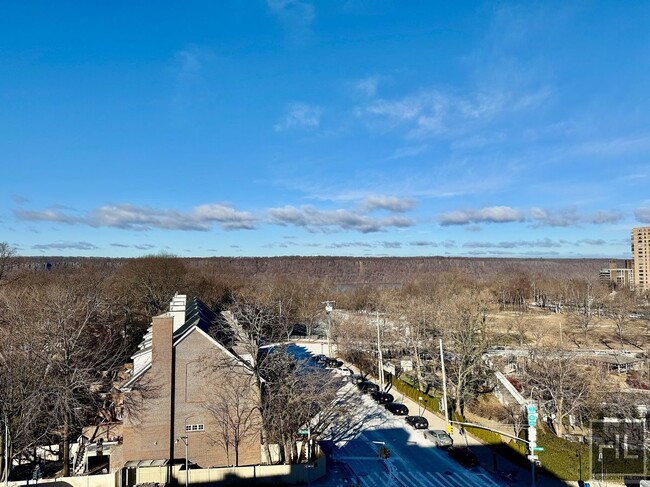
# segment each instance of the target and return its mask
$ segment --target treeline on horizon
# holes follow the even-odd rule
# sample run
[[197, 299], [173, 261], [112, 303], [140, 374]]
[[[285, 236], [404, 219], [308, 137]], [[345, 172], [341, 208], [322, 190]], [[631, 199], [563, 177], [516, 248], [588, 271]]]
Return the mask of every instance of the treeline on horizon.
[[[266, 278], [277, 276], [288, 278], [315, 278], [340, 285], [377, 285], [400, 286], [435, 273], [444, 273], [452, 271], [460, 271], [480, 281], [488, 281], [503, 275], [526, 275], [530, 277], [541, 277], [597, 281], [599, 269], [607, 266], [608, 260], [591, 258], [577, 259], [466, 257], [379, 257], [307, 256], [255, 257], [175, 257], [190, 268], [242, 279]], [[137, 258], [34, 256], [16, 256], [14, 262], [15, 267], [25, 270], [48, 270], [75, 267], [91, 263], [99, 267], [117, 268]]]

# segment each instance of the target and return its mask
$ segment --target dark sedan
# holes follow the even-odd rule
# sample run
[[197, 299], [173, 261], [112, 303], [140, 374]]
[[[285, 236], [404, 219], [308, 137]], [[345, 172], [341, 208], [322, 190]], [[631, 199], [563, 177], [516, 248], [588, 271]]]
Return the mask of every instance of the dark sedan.
[[389, 403], [394, 401], [394, 398], [392, 394], [385, 392], [380, 391], [376, 391], [371, 394], [372, 399], [376, 401], [379, 404], [384, 404]]
[[358, 374], [352, 374], [349, 380], [353, 383], [358, 385], [360, 383], [365, 381], [365, 379], [364, 375]]
[[393, 414], [395, 415], [404, 416], [408, 415], [409, 411], [407, 407], [403, 404], [399, 403], [390, 402], [385, 404], [384, 403], [384, 407]]
[[421, 416], [408, 416], [405, 418], [406, 422], [416, 429], [428, 429], [429, 424], [427, 419]]
[[358, 388], [364, 393], [370, 393], [377, 392], [379, 389], [378, 385], [372, 382], [368, 381], [364, 381], [357, 384]]

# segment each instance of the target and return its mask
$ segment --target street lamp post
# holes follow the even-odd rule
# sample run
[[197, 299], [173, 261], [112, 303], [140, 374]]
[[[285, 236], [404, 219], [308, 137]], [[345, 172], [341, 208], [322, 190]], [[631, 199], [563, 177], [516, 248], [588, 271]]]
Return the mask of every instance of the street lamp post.
[[188, 459], [188, 455], [189, 437], [187, 436], [181, 436], [175, 441], [181, 440], [185, 446], [185, 468], [186, 472], [185, 477], [185, 487], [188, 487], [189, 483], [189, 478]]
[[328, 347], [328, 357], [332, 357], [331, 338], [331, 316], [334, 306], [336, 302], [328, 300], [320, 303], [325, 305], [325, 309], [328, 319], [327, 337]]
[[379, 317], [380, 313], [376, 312], [377, 339], [378, 355], [378, 370], [380, 385], [380, 390], [384, 392], [385, 384], [385, 380], [383, 362], [383, 358], [381, 342], [380, 326]]
[[422, 416], [421, 403], [423, 399], [423, 397], [421, 396], [419, 396], [418, 399], [419, 416]]
[[447, 400], [446, 379], [445, 367], [444, 362], [444, 355], [443, 348], [442, 339], [439, 340], [440, 353], [441, 365], [443, 384], [443, 398], [445, 417], [447, 432], [451, 434], [451, 424], [449, 420], [449, 416]]

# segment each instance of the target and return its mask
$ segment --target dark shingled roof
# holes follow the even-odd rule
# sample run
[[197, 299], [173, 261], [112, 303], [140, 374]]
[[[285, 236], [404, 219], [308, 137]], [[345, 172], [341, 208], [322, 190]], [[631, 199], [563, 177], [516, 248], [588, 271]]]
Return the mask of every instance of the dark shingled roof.
[[233, 335], [233, 331], [231, 327], [221, 315], [214, 312], [204, 303], [199, 299], [195, 297], [186, 304], [185, 323], [175, 331], [173, 337], [175, 341], [182, 336], [190, 329], [195, 326], [199, 328], [226, 347], [232, 352]]

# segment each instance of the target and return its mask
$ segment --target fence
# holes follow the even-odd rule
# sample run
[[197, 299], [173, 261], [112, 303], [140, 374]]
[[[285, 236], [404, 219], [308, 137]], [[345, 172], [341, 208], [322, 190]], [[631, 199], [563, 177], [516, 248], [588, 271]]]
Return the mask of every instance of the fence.
[[116, 487], [118, 483], [119, 473], [109, 474], [87, 476], [63, 477], [52, 479], [45, 479], [9, 482], [9, 487], [17, 487], [29, 485], [47, 484], [47, 487]]
[[[306, 464], [278, 465], [263, 465], [235, 467], [197, 469], [189, 469], [188, 484], [206, 486], [212, 485], [237, 484], [245, 485], [258, 484], [290, 484], [309, 483], [322, 477], [326, 472], [326, 461], [324, 456], [317, 460]], [[144, 484], [154, 484], [180, 486], [185, 486], [186, 472], [181, 465], [169, 465], [171, 466], [129, 468], [123, 478], [120, 471], [113, 474], [109, 474], [89, 476], [65, 477], [54, 479], [43, 479], [36, 481], [9, 482], [9, 487], [20, 487], [30, 485], [45, 484], [49, 487], [127, 487]]]

